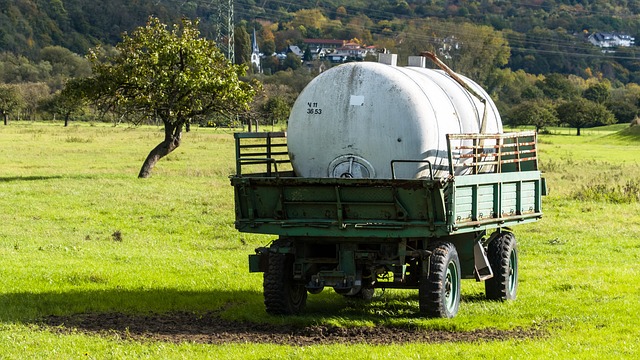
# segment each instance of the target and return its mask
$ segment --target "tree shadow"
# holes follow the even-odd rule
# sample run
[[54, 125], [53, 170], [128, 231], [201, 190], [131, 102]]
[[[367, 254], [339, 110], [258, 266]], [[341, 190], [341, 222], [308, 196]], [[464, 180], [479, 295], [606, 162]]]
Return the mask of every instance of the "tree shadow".
[[216, 311], [220, 312], [231, 306], [250, 303], [259, 306], [262, 300], [262, 294], [256, 291], [226, 291], [220, 290], [198, 291], [189, 291], [163, 288], [159, 289], [124, 290], [118, 289], [96, 290], [83, 290], [60, 292], [55, 291], [42, 293], [22, 292], [0, 294], [0, 322], [30, 323], [47, 316], [65, 316], [82, 313], [162, 313], [174, 311], [200, 312], [211, 311]]
[[[147, 324], [149, 331], [160, 332], [159, 328], [166, 322], [171, 322], [176, 331], [201, 331], [191, 329], [194, 319], [206, 318], [210, 327], [212, 318], [219, 319], [214, 322], [219, 326], [223, 320], [255, 325], [275, 323], [288, 326], [303, 327], [329, 323], [337, 317], [357, 322], [361, 321], [384, 324], [386, 319], [406, 320], [409, 325], [416, 319], [425, 319], [419, 310], [417, 293], [406, 296], [387, 296], [378, 293], [369, 301], [344, 297], [329, 290], [317, 295], [310, 295], [305, 309], [300, 315], [284, 317], [270, 315], [265, 312], [263, 294], [260, 290], [225, 290], [215, 289], [200, 291], [191, 291], [169, 288], [154, 289], [137, 289], [75, 290], [63, 292], [54, 291], [41, 293], [23, 292], [0, 294], [0, 321], [29, 324], [69, 324], [97, 332], [131, 327], [131, 323]], [[488, 302], [483, 293], [462, 296], [462, 304], [472, 302]]]
[[[186, 291], [174, 289], [130, 290], [83, 290], [63, 292], [31, 293], [27, 292], [0, 294], [0, 321], [34, 325], [45, 331], [61, 334], [71, 334], [84, 333], [91, 336], [105, 336], [111, 338], [146, 342], [155, 341], [178, 343], [226, 344], [231, 343], [271, 343], [296, 346], [339, 343], [395, 344], [413, 342], [466, 342], [534, 338], [545, 335], [543, 330], [518, 328], [510, 330], [483, 328], [467, 331], [456, 330], [447, 326], [417, 326], [410, 320], [409, 325], [380, 323], [377, 314], [366, 315], [356, 309], [348, 307], [336, 315], [334, 311], [346, 302], [337, 293], [320, 296], [318, 302], [312, 300], [311, 310], [300, 316], [284, 317], [267, 315], [264, 311], [261, 292], [244, 290], [234, 291], [219, 290], [205, 291]], [[355, 320], [365, 319], [377, 325], [346, 327], [329, 325], [336, 316]], [[375, 305], [379, 310], [384, 310], [384, 304]], [[410, 314], [404, 314], [407, 319], [418, 317]], [[242, 312], [245, 317], [237, 317], [238, 312]], [[395, 318], [392, 313], [386, 317]]]
[[86, 175], [78, 174], [76, 175], [45, 175], [39, 176], [35, 175], [31, 176], [14, 176], [4, 177], [0, 176], [0, 183], [19, 182], [38, 181], [42, 181], [62, 179], [92, 179], [97, 177], [94, 175]]
[[64, 177], [60, 175], [53, 175], [51, 176], [22, 176], [4, 177], [0, 177], [0, 182], [9, 182], [30, 181], [38, 181], [56, 179], [60, 179]]

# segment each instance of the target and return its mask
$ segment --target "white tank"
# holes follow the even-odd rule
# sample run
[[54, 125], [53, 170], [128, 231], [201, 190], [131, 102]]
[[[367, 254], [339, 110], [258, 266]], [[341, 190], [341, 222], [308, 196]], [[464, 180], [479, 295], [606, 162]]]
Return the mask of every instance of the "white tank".
[[[392, 178], [391, 161], [396, 160], [428, 160], [432, 165], [436, 177], [448, 175], [446, 133], [478, 133], [482, 123], [485, 105], [443, 71], [416, 67], [399, 67], [370, 62], [358, 62], [337, 66], [321, 74], [309, 83], [296, 100], [289, 117], [288, 132], [288, 148], [295, 173], [302, 177]], [[469, 87], [486, 99], [486, 128], [485, 133], [502, 133], [502, 123], [494, 103], [479, 85], [461, 76]], [[429, 177], [428, 169], [424, 163], [397, 163], [395, 167], [395, 178], [414, 178]]]

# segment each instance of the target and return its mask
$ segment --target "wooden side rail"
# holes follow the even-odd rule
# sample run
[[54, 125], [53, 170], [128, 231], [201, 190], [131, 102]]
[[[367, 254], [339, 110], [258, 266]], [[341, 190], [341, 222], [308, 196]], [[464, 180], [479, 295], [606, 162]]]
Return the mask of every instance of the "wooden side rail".
[[[514, 172], [538, 170], [536, 136], [535, 130], [522, 132], [493, 134], [448, 134], [447, 138], [450, 172], [452, 174], [468, 173], [472, 174]], [[460, 168], [470, 169], [466, 172], [459, 170]]]

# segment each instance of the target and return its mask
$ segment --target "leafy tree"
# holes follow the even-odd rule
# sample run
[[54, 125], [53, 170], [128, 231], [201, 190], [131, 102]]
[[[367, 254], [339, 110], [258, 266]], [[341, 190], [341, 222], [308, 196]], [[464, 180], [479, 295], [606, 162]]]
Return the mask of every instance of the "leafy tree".
[[534, 125], [538, 133], [544, 127], [556, 125], [558, 123], [558, 119], [556, 110], [552, 103], [543, 101], [526, 101], [512, 108], [507, 117], [509, 123], [513, 125]]
[[601, 125], [613, 124], [616, 121], [614, 115], [601, 104], [596, 103], [580, 97], [564, 102], [557, 106], [558, 117], [562, 123], [565, 123], [577, 129], [577, 135], [580, 136], [581, 128], [586, 128]]
[[523, 70], [513, 71], [509, 69], [495, 69], [491, 74], [484, 84], [487, 90], [494, 99], [509, 105], [519, 104], [524, 100], [532, 100], [544, 97], [542, 91], [534, 86], [537, 79], [534, 75], [525, 73]]
[[275, 53], [276, 49], [275, 46], [275, 42], [272, 40], [269, 40], [265, 41], [261, 49], [263, 54], [264, 54], [267, 56], [271, 56]]
[[288, 102], [286, 98], [279, 96], [269, 98], [263, 106], [262, 110], [265, 115], [266, 120], [272, 123], [272, 125], [279, 122], [288, 120], [289, 115], [291, 110], [292, 104]]
[[26, 119], [36, 120], [37, 111], [41, 103], [50, 96], [51, 91], [48, 85], [42, 82], [36, 83], [25, 83], [17, 84], [16, 88], [20, 93], [23, 100], [23, 104], [22, 108], [23, 116]]
[[289, 25], [288, 23], [289, 28], [298, 28], [303, 25], [306, 28], [315, 28], [320, 29], [326, 24], [328, 20], [318, 8], [314, 9], [303, 9], [296, 12], [292, 21]]
[[601, 104], [603, 104], [609, 100], [610, 96], [610, 84], [603, 82], [598, 82], [591, 85], [586, 89], [585, 89], [583, 93], [583, 97], [591, 101]]
[[464, 23], [456, 26], [458, 33], [450, 42], [453, 69], [458, 72], [467, 76], [482, 84], [483, 84], [492, 72], [506, 65], [509, 59], [510, 49], [506, 40], [501, 33], [488, 26], [480, 26], [468, 23]]
[[37, 63], [30, 61], [27, 57], [8, 53], [0, 53], [0, 81], [6, 83], [39, 82], [51, 76], [52, 67], [51, 64], [45, 61]]
[[303, 60], [305, 61], [309, 61], [313, 60], [313, 55], [312, 57], [311, 51], [309, 47], [310, 46], [306, 46], [304, 51]]
[[544, 93], [545, 95], [554, 100], [561, 99], [571, 99], [579, 95], [579, 89], [573, 85], [569, 79], [565, 76], [557, 73], [553, 73], [546, 76], [543, 80], [538, 80], [535, 85], [540, 88]]
[[264, 73], [270, 75], [276, 72], [280, 65], [279, 61], [276, 56], [265, 56], [261, 61], [262, 68]]
[[235, 59], [236, 64], [240, 65], [245, 64], [249, 64], [251, 61], [252, 46], [250, 36], [246, 30], [244, 26], [236, 26], [234, 32]]
[[73, 82], [70, 86], [79, 86], [84, 96], [94, 101], [98, 107], [104, 111], [112, 110], [121, 116], [136, 123], [158, 117], [164, 123], [164, 140], [151, 151], [144, 162], [138, 176], [142, 178], [149, 177], [157, 161], [172, 152], [181, 144], [183, 127], [188, 131], [191, 122], [216, 113], [233, 114], [246, 110], [255, 92], [251, 85], [238, 79], [245, 74], [245, 67], [231, 64], [216, 46], [214, 42], [200, 37], [197, 21], [185, 20], [169, 29], [158, 18], [150, 17], [146, 25], [138, 28], [130, 35], [125, 33], [121, 42], [116, 45], [117, 54], [110, 57], [103, 62], [99, 61], [96, 49], [92, 50], [89, 55], [95, 76]]
[[610, 100], [605, 103], [606, 108], [613, 113], [616, 119], [617, 123], [629, 123], [633, 120], [640, 114], [640, 110], [637, 105], [632, 102], [623, 101], [617, 100]]
[[293, 53], [289, 52], [286, 56], [281, 65], [282, 70], [290, 69], [295, 70], [301, 67], [301, 60], [298, 56]]
[[2, 115], [5, 127], [8, 123], [9, 114], [13, 113], [19, 110], [22, 106], [23, 100], [18, 90], [13, 86], [2, 84], [0, 84], [0, 115]]
[[619, 123], [630, 122], [640, 114], [640, 85], [634, 83], [630, 83], [622, 87], [611, 88], [610, 99], [604, 104], [615, 116]]
[[80, 56], [61, 46], [49, 46], [43, 48], [40, 52], [40, 60], [45, 61], [50, 63], [52, 67], [52, 74], [59, 75], [66, 78], [77, 77], [85, 77], [91, 75], [91, 68], [89, 62], [85, 58]]
[[335, 10], [336, 17], [341, 18], [346, 17], [347, 15], [347, 11], [345, 7], [344, 6], [340, 6]]
[[71, 118], [77, 115], [81, 115], [85, 112], [84, 102], [81, 95], [77, 92], [81, 90], [73, 86], [66, 86], [63, 90], [54, 94], [42, 104], [42, 107], [53, 114], [62, 116], [64, 120], [64, 126], [67, 127]]

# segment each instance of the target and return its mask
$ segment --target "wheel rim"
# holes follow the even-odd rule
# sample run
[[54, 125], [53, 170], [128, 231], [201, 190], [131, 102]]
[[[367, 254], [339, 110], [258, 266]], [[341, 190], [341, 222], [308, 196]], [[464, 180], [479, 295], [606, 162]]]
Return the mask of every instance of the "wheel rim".
[[517, 253], [515, 249], [512, 249], [509, 259], [509, 265], [508, 284], [508, 288], [509, 294], [513, 295], [515, 291], [517, 284], [517, 274], [518, 268], [517, 264], [518, 260], [517, 257]]
[[450, 262], [447, 268], [446, 277], [444, 286], [445, 296], [445, 304], [448, 312], [452, 314], [455, 310], [457, 305], [457, 295], [459, 290], [458, 277], [458, 270], [454, 262]]

